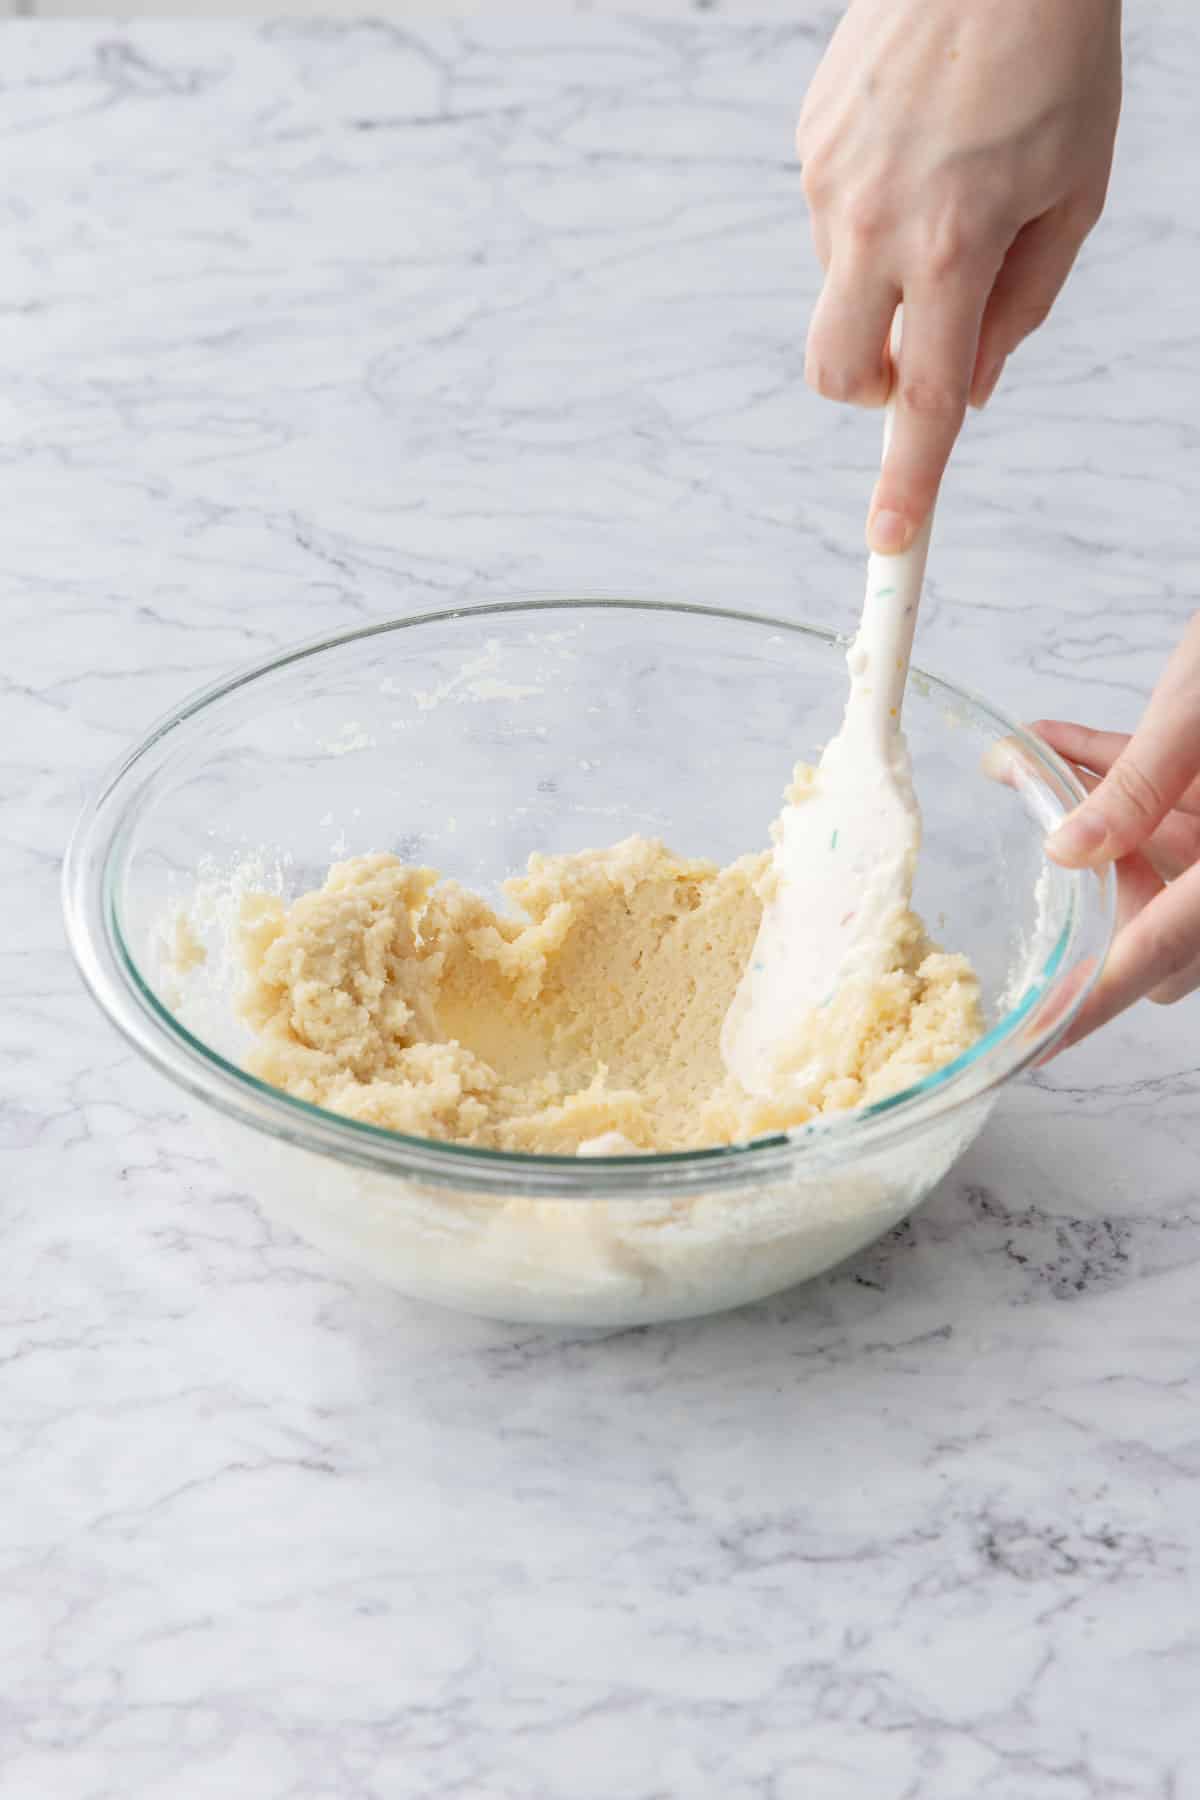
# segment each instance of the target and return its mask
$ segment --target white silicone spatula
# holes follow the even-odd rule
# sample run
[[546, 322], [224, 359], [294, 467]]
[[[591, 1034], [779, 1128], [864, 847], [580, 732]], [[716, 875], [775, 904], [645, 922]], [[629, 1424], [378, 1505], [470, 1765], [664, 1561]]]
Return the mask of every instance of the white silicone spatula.
[[[725, 1022], [721, 1046], [727, 1065], [751, 1094], [777, 1094], [811, 1077], [812, 1014], [852, 981], [870, 982], [885, 973], [894, 954], [896, 925], [908, 910], [920, 840], [920, 820], [900, 717], [931, 531], [931, 518], [905, 553], [870, 556], [862, 619], [847, 658], [851, 681], [842, 727], [823, 752], [813, 783], [780, 815], [772, 864], [773, 880], [753, 954]], [[894, 421], [894, 397], [885, 410], [884, 454], [886, 458]], [[891, 340], [893, 367], [898, 357], [901, 314], [897, 310]]]

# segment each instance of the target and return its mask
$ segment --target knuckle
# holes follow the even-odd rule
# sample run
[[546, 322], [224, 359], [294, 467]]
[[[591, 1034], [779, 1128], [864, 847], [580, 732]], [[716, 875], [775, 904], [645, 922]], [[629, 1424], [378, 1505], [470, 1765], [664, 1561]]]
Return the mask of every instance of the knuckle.
[[833, 189], [832, 175], [828, 159], [821, 148], [805, 144], [803, 138], [798, 138], [798, 151], [801, 161], [801, 185], [809, 206], [815, 210], [823, 209], [830, 201]]
[[1156, 979], [1150, 997], [1160, 996], [1158, 1003], [1167, 1005], [1179, 997], [1184, 988], [1177, 978], [1185, 974], [1195, 954], [1195, 945], [1176, 922], [1147, 922], [1147, 955]]
[[806, 378], [808, 385], [824, 397], [835, 401], [850, 402], [859, 397], [860, 384], [855, 372], [844, 365], [818, 356], [810, 355], [806, 360]]
[[962, 385], [938, 376], [918, 375], [903, 375], [899, 387], [899, 399], [901, 406], [917, 419], [934, 424], [955, 424], [960, 421], [965, 411], [967, 396], [966, 388]]
[[1136, 823], [1155, 822], [1162, 817], [1166, 809], [1164, 797], [1156, 782], [1127, 755], [1119, 759], [1113, 766], [1106, 783], [1110, 796], [1116, 799], [1123, 812]]
[[873, 406], [884, 398], [884, 377], [880, 371], [864, 365], [843, 371], [846, 401], [854, 404]]
[[934, 218], [927, 236], [924, 260], [929, 273], [935, 280], [959, 273], [977, 259], [980, 250], [981, 234], [980, 224], [976, 215], [956, 205], [944, 209]]
[[829, 376], [828, 365], [810, 348], [805, 359], [804, 372], [806, 384], [817, 393], [829, 398], [835, 398], [828, 386]]
[[891, 222], [890, 210], [880, 197], [870, 192], [861, 192], [853, 197], [847, 207], [845, 217], [845, 229], [850, 240], [856, 249], [867, 252], [877, 246], [888, 230]]

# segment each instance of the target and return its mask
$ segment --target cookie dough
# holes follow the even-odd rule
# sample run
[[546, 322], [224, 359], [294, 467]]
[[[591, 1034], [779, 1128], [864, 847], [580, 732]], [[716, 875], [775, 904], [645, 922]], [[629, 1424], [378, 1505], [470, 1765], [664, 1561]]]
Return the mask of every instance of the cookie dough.
[[386, 855], [363, 856], [333, 866], [323, 886], [290, 904], [263, 894], [245, 902], [240, 943], [248, 977], [241, 1008], [256, 1037], [249, 1069], [265, 1080], [323, 1108], [399, 1132], [509, 1151], [593, 1155], [682, 1150], [749, 1140], [893, 1094], [947, 1063], [975, 1042], [982, 1029], [977, 983], [965, 958], [937, 950], [911, 911], [897, 920], [887, 974], [867, 988], [842, 990], [804, 1026], [795, 1068], [774, 1096], [750, 1096], [727, 1071], [721, 1054], [721, 1029], [753, 948], [771, 873], [769, 855], [747, 856], [725, 868], [679, 857], [658, 842], [633, 836], [607, 850], [531, 858], [527, 873], [504, 884], [512, 911], [500, 912], [456, 883]]

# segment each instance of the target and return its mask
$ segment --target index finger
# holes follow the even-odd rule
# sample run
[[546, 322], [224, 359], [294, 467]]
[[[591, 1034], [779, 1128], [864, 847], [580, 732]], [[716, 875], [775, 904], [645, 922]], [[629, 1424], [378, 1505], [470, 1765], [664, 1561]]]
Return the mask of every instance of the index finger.
[[[1072, 722], [1055, 720], [1039, 720], [1029, 727], [1062, 757], [1101, 778], [1109, 773], [1121, 755], [1125, 753], [1131, 741], [1131, 734], [1090, 728]], [[1186, 787], [1175, 799], [1174, 808], [1193, 815], [1200, 814], [1200, 768]]]
[[954, 286], [939, 284], [907, 289], [903, 295], [904, 329], [894, 381], [895, 417], [890, 446], [872, 501], [867, 540], [875, 551], [888, 555], [908, 548], [933, 506], [942, 477], [965, 416], [986, 295], [984, 283], [959, 280]]

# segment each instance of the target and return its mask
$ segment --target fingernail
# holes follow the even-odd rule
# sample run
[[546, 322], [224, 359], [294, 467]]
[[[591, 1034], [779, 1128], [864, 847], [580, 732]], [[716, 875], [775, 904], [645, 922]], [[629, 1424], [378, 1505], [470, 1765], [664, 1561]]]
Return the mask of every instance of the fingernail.
[[1100, 853], [1108, 838], [1107, 828], [1103, 821], [1092, 813], [1080, 810], [1068, 817], [1046, 840], [1046, 850], [1056, 861], [1069, 867], [1086, 866], [1101, 860]]
[[877, 553], [887, 555], [900, 553], [907, 548], [914, 534], [909, 523], [901, 514], [888, 510], [883, 510], [873, 514], [868, 527], [868, 540], [870, 548]]
[[974, 403], [977, 409], [982, 409], [987, 405], [995, 390], [1004, 367], [1004, 359], [997, 359], [988, 369], [980, 381], [977, 398]]

